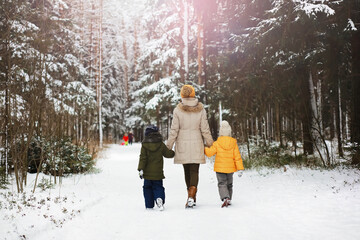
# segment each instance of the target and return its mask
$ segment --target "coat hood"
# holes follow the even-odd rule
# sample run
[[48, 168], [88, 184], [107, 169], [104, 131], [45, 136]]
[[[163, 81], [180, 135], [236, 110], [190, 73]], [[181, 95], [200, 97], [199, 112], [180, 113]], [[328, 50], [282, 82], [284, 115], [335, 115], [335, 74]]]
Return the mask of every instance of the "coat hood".
[[221, 148], [225, 149], [226, 150], [233, 149], [234, 147], [234, 145], [238, 144], [236, 143], [236, 139], [233, 138], [228, 136], [220, 136], [217, 140], [217, 141]]
[[182, 98], [182, 102], [177, 105], [177, 106], [181, 111], [186, 112], [199, 112], [203, 110], [204, 108], [202, 103], [198, 102], [198, 99], [194, 98]]
[[158, 132], [151, 132], [153, 133], [149, 133], [148, 136], [145, 137], [142, 143], [143, 143], [143, 146], [150, 151], [157, 151], [160, 147], [162, 144], [162, 139], [163, 141], [161, 134]]

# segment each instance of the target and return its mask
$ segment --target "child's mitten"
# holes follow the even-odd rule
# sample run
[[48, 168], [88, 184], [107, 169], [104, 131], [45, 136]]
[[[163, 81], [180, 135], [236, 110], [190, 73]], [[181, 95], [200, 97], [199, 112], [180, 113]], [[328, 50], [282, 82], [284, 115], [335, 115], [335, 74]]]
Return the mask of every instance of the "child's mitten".
[[141, 170], [140, 169], [139, 174], [140, 179], [143, 179], [143, 170]]
[[241, 170], [237, 171], [237, 173], [238, 177], [242, 177], [243, 173], [243, 172], [244, 171]]

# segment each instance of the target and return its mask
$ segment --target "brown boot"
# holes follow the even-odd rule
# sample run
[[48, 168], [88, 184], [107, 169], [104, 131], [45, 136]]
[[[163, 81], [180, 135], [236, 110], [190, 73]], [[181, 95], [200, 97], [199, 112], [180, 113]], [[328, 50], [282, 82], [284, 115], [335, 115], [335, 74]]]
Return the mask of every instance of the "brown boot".
[[196, 200], [194, 199], [196, 199], [196, 195], [197, 189], [195, 186], [191, 186], [190, 188], [189, 186], [188, 193], [188, 197], [186, 205], [186, 208], [192, 208], [195, 204]]
[[193, 187], [195, 188], [195, 193], [193, 197], [194, 201], [194, 206], [196, 206], [196, 199], [197, 189], [194, 185]]

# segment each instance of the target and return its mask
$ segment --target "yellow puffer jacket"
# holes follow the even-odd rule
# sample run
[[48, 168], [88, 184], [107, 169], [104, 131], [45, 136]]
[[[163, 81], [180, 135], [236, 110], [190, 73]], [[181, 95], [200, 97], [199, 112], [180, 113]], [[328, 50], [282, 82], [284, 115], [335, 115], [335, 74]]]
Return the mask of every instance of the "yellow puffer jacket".
[[239, 170], [244, 170], [243, 163], [239, 150], [236, 139], [228, 136], [220, 136], [213, 144], [210, 148], [206, 147], [205, 152], [206, 156], [210, 157], [216, 154], [214, 169], [215, 172], [226, 173], [230, 173], [235, 172]]

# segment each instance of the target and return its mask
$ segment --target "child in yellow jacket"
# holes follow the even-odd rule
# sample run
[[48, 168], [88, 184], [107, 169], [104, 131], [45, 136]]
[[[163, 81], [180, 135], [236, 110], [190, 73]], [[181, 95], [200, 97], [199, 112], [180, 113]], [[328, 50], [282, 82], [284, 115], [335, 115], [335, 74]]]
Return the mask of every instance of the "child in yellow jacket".
[[[221, 200], [223, 201], [222, 207], [227, 207], [231, 203], [233, 188], [233, 173], [239, 171], [239, 170], [244, 170], [243, 163], [239, 150], [236, 139], [231, 137], [231, 127], [227, 121], [222, 121], [220, 127], [219, 138], [213, 144], [210, 148], [206, 147], [205, 152], [206, 156], [210, 157], [216, 154], [214, 166], [214, 170], [216, 174], [218, 182], [218, 188]], [[240, 176], [242, 175], [242, 171], [241, 171], [239, 175]]]

